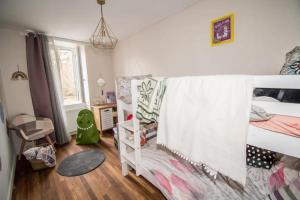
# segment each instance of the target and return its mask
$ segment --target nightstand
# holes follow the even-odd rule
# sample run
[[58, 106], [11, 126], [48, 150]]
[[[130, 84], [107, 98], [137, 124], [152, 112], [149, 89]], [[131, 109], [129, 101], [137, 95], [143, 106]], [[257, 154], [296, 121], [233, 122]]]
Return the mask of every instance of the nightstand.
[[110, 130], [111, 129], [116, 125], [117, 121], [117, 107], [116, 103], [113, 103], [109, 104], [103, 104], [95, 105], [91, 106], [93, 111], [96, 124], [97, 128], [100, 132], [101, 133], [106, 130]]

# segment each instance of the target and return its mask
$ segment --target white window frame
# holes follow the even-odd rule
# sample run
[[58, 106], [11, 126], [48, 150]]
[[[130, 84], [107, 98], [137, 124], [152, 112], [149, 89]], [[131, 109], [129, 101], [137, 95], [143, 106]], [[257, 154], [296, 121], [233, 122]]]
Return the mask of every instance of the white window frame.
[[[57, 40], [54, 41], [54, 42], [56, 50], [72, 50], [75, 54], [75, 58], [73, 58], [74, 72], [75, 79], [76, 89], [77, 94], [81, 100], [81, 102], [76, 102], [68, 104], [65, 104], [65, 101], [64, 103], [64, 107], [66, 111], [73, 110], [81, 109], [86, 107], [86, 101], [84, 89], [84, 83], [82, 69], [81, 53], [80, 46], [75, 43]], [[58, 69], [59, 70], [60, 82], [62, 88], [61, 74], [60, 76], [60, 69]]]

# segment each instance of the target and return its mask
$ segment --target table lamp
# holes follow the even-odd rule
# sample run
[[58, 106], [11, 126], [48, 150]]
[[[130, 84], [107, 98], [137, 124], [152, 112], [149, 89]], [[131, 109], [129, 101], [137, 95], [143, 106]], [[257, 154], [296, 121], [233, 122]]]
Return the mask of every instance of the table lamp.
[[101, 91], [100, 99], [101, 103], [105, 103], [104, 94], [104, 93], [103, 89], [106, 84], [105, 80], [103, 78], [99, 78], [97, 81], [97, 85], [100, 87]]

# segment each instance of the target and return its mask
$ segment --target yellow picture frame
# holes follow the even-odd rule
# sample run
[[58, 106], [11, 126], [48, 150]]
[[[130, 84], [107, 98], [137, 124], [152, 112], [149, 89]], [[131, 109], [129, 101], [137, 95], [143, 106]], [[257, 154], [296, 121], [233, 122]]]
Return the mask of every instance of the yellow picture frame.
[[[230, 13], [228, 14], [218, 18], [211, 21], [210, 26], [210, 43], [212, 47], [217, 46], [222, 44], [233, 43], [234, 41], [235, 34], [234, 33], [234, 15], [236, 14], [232, 13]], [[227, 36], [228, 33], [230, 33], [230, 36]], [[228, 30], [228, 26], [230, 27]], [[228, 31], [229, 29], [230, 31], [230, 32]], [[220, 35], [221, 32], [221, 37]], [[225, 29], [226, 27], [226, 31]]]

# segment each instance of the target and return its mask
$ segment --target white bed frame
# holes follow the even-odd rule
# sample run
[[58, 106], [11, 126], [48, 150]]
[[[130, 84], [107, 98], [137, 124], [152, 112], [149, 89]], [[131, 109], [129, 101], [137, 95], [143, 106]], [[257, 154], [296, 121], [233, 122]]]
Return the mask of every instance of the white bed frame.
[[[122, 168], [122, 173], [125, 177], [128, 173], [128, 165], [135, 169], [137, 176], [141, 175], [148, 179], [151, 183], [155, 185], [151, 177], [144, 172], [142, 164], [142, 156], [140, 142], [140, 135], [139, 122], [135, 115], [137, 106], [138, 93], [137, 88], [141, 81], [139, 80], [134, 80], [131, 82], [132, 104], [128, 105], [119, 100], [117, 100], [119, 126], [120, 153]], [[290, 136], [266, 130], [249, 125], [249, 128], [247, 142], [248, 144], [295, 157], [300, 158], [300, 138]], [[267, 88], [290, 89], [300, 89], [300, 76], [286, 76], [276, 75], [274, 76], [253, 76], [254, 80], [254, 88]], [[263, 107], [268, 113], [287, 115], [300, 117], [300, 104], [276, 102], [257, 101], [253, 101], [253, 105], [257, 105]], [[134, 118], [130, 121], [126, 121], [124, 118], [124, 112], [132, 113]], [[126, 139], [126, 131], [131, 131], [134, 135], [133, 141]]]

